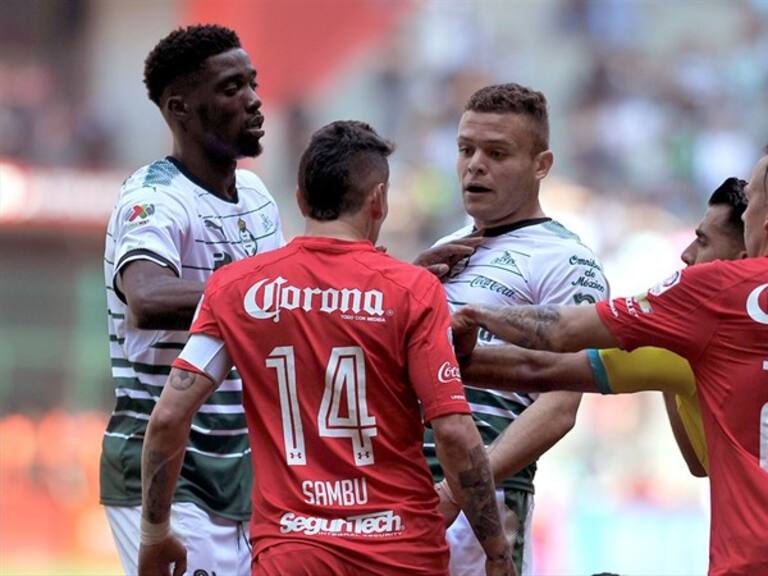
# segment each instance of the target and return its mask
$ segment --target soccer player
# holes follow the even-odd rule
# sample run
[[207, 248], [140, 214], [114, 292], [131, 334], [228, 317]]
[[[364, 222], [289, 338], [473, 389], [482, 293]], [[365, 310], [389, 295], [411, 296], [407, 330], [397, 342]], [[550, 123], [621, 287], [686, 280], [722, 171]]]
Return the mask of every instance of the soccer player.
[[687, 359], [695, 375], [706, 436], [711, 484], [710, 574], [714, 576], [768, 574], [768, 149], [755, 166], [746, 189], [747, 207], [743, 215], [745, 244], [748, 258], [734, 261], [717, 261], [685, 268], [639, 297], [618, 299], [584, 307], [550, 306], [497, 309], [468, 307], [454, 316], [454, 332], [460, 354], [466, 354], [480, 325], [508, 341], [530, 347], [562, 351], [620, 346], [629, 350], [648, 345], [665, 347]]
[[143, 454], [143, 525], [140, 567], [142, 575], [167, 570], [170, 562], [183, 566], [184, 549], [169, 529], [169, 507], [192, 417], [200, 405], [216, 390], [234, 362], [244, 378], [244, 403], [253, 454], [254, 485], [251, 530], [254, 575], [358, 575], [447, 574], [448, 562], [444, 518], [438, 513], [438, 498], [421, 451], [423, 420], [431, 424], [450, 489], [462, 506], [486, 554], [487, 574], [515, 574], [511, 550], [502, 531], [487, 454], [471, 418], [450, 340], [450, 318], [440, 282], [426, 270], [394, 260], [373, 247], [387, 213], [388, 160], [393, 147], [364, 122], [334, 122], [316, 132], [300, 161], [297, 199], [306, 223], [305, 236], [294, 239], [285, 248], [231, 265], [213, 275], [206, 288], [190, 338], [175, 364], [149, 423]]
[[[474, 232], [485, 239], [473, 255], [455, 264], [443, 282], [447, 298], [454, 309], [465, 304], [506, 305], [595, 302], [608, 296], [608, 285], [596, 256], [571, 232], [544, 214], [539, 202], [539, 183], [548, 175], [554, 159], [548, 145], [549, 126], [546, 99], [541, 93], [515, 83], [484, 87], [470, 97], [459, 124], [457, 168], [465, 211], [472, 217], [474, 223], [439, 241], [439, 245]], [[469, 387], [465, 388], [475, 421], [487, 444], [506, 531], [514, 545], [517, 567], [524, 575], [531, 572], [531, 526], [536, 460], [572, 428], [581, 395], [569, 392], [555, 392], [539, 396]], [[447, 532], [451, 555], [451, 574], [455, 576], [479, 574], [484, 556], [463, 516], [459, 517]], [[425, 452], [437, 481], [443, 477], [435, 459], [434, 443], [429, 431], [425, 439]], [[444, 512], [457, 515], [458, 507], [438, 482]], [[483, 344], [494, 345], [502, 343], [493, 333], [484, 331], [479, 338]]]
[[[645, 390], [660, 390], [664, 392], [666, 406], [676, 440], [691, 473], [697, 476], [706, 476], [708, 467], [705, 440], [694, 376], [686, 360], [665, 349], [646, 347], [628, 353], [618, 349], [591, 350], [568, 354], [561, 354], [530, 350], [513, 346], [504, 346], [504, 362], [498, 362], [502, 349], [478, 349], [462, 367], [463, 381], [480, 386], [520, 391], [574, 390], [607, 394], [635, 392]], [[745, 257], [743, 214], [746, 207], [745, 181], [729, 177], [711, 195], [706, 212], [696, 229], [696, 238], [683, 251], [681, 258], [688, 265], [710, 262], [718, 259], [733, 260]]]
[[[209, 25], [178, 29], [160, 41], [146, 58], [144, 79], [151, 100], [157, 104], [174, 137], [172, 155], [141, 168], [125, 181], [108, 226], [105, 257], [109, 333], [116, 404], [103, 440], [101, 463], [101, 495], [126, 574], [137, 574], [141, 507], [141, 449], [147, 423], [160, 395], [173, 362], [187, 340], [190, 322], [206, 281], [215, 269], [235, 260], [284, 245], [277, 206], [261, 180], [251, 172], [236, 169], [237, 159], [261, 154], [262, 123], [261, 102], [256, 93], [256, 73], [235, 32], [219, 26]], [[192, 432], [185, 449], [181, 477], [173, 497], [173, 515], [177, 531], [188, 550], [189, 573], [242, 575], [251, 573], [246, 530], [250, 512], [251, 465], [239, 374], [232, 370], [221, 387], [204, 402], [192, 419]]]

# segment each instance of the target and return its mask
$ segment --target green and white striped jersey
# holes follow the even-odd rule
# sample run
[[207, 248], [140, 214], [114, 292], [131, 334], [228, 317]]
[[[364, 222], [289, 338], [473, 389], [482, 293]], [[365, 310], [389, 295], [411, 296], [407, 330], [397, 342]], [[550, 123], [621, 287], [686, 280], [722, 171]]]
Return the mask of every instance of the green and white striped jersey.
[[[467, 304], [480, 304], [495, 307], [540, 304], [572, 304], [591, 303], [608, 298], [609, 288], [600, 263], [590, 249], [583, 245], [578, 237], [557, 222], [547, 218], [538, 218], [485, 230], [486, 241], [474, 254], [455, 265], [444, 282], [444, 287], [449, 304], [453, 310]], [[472, 410], [474, 420], [487, 446], [520, 414], [535, 400], [537, 394], [516, 393], [465, 386], [466, 396]], [[535, 463], [503, 482], [504, 487], [533, 492], [533, 483], [536, 467]], [[434, 440], [431, 430], [426, 430], [424, 454], [436, 479], [442, 478], [442, 472], [436, 458]], [[481, 331], [478, 345], [498, 345], [504, 342], [487, 331]], [[474, 230], [468, 226], [438, 241], [437, 245], [468, 235]]]
[[[284, 242], [277, 206], [261, 180], [253, 173], [243, 170], [236, 171], [237, 199], [231, 202], [212, 194], [192, 180], [175, 160], [168, 158], [142, 167], [124, 182], [108, 225], [105, 253], [105, 280], [107, 292], [110, 349], [116, 404], [104, 436], [101, 463], [101, 502], [106, 505], [132, 506], [141, 504], [140, 466], [142, 442], [149, 416], [162, 390], [172, 363], [187, 341], [187, 331], [140, 330], [131, 322], [130, 313], [115, 282], [117, 273], [129, 262], [142, 259], [167, 267], [182, 279], [205, 282], [215, 269], [232, 261], [282, 246]], [[236, 521], [250, 518], [250, 496], [251, 482], [250, 451], [242, 402], [242, 381], [234, 369], [195, 415], [175, 496], [175, 500], [192, 502], [216, 514]]]

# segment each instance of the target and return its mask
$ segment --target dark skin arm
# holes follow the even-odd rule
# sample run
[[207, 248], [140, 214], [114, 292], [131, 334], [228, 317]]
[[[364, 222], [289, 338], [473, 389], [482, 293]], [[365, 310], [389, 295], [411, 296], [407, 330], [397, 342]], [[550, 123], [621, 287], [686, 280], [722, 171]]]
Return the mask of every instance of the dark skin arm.
[[121, 271], [118, 280], [118, 287], [125, 296], [132, 322], [140, 329], [179, 330], [188, 330], [198, 303], [203, 292], [204, 283], [178, 278], [171, 269], [147, 260], [137, 260], [128, 263]]
[[435, 436], [437, 456], [451, 490], [458, 504], [464, 512], [478, 541], [487, 555], [486, 570], [487, 575], [516, 575], [516, 569], [512, 557], [512, 552], [504, 533], [495, 496], [495, 488], [485, 447], [471, 417], [465, 414], [453, 414], [434, 419], [431, 423]]

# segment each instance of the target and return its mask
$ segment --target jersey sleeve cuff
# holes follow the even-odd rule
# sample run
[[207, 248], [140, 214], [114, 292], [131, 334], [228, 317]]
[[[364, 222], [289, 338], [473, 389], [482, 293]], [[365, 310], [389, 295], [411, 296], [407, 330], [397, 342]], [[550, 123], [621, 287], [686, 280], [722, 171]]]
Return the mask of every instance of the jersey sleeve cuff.
[[425, 411], [423, 419], [426, 424], [437, 418], [453, 414], [471, 414], [471, 410], [466, 401], [455, 401], [442, 404]]
[[613, 390], [611, 389], [606, 370], [599, 353], [599, 350], [593, 349], [587, 349], [587, 355], [590, 367], [592, 371], [596, 386], [598, 390], [602, 394], [614, 394]]

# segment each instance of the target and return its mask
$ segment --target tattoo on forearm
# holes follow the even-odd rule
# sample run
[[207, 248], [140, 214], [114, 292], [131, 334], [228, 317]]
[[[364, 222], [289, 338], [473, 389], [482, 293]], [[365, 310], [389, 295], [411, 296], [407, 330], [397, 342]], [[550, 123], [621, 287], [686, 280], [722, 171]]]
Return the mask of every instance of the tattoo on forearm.
[[466, 496], [466, 507], [464, 511], [474, 531], [478, 541], [482, 542], [488, 538], [498, 536], [501, 532], [501, 526], [495, 496], [494, 484], [487, 457], [486, 448], [481, 444], [469, 450], [470, 468], [459, 473], [458, 477], [459, 485]]
[[517, 334], [514, 343], [527, 348], [538, 349], [553, 349], [554, 326], [560, 321], [561, 314], [557, 306], [548, 305], [546, 306], [527, 306], [507, 308], [501, 311], [501, 321], [509, 327], [515, 330]]
[[169, 512], [170, 502], [167, 485], [170, 480], [168, 465], [173, 456], [157, 449], [150, 449], [144, 463], [145, 469], [144, 474], [146, 482], [143, 514], [146, 519], [153, 523], [159, 523], [165, 520]]
[[185, 391], [192, 387], [196, 378], [196, 374], [181, 370], [172, 373], [169, 380], [169, 384], [175, 389], [181, 391]]

